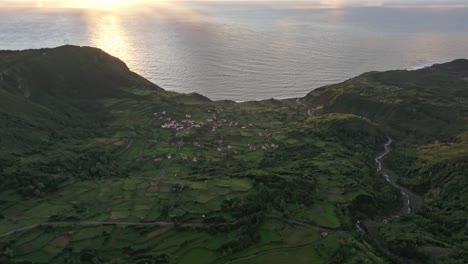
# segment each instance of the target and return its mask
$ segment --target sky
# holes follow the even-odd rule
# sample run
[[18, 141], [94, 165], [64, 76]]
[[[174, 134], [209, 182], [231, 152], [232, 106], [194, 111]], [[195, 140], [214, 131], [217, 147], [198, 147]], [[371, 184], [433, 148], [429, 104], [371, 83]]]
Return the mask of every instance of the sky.
[[[77, 8], [104, 9], [110, 9], [134, 7], [149, 5], [157, 5], [165, 3], [175, 3], [179, 0], [0, 0], [0, 8], [4, 7], [9, 8], [13, 7], [30, 8], [54, 8], [58, 7]], [[332, 7], [361, 6], [376, 6], [421, 7], [448, 6], [456, 7], [459, 6], [468, 6], [467, 0], [296, 0], [284, 1], [282, 2], [298, 3], [305, 6]], [[223, 2], [230, 1], [259, 2], [271, 2], [273, 1], [261, 0], [200, 0], [203, 1], [216, 1]]]

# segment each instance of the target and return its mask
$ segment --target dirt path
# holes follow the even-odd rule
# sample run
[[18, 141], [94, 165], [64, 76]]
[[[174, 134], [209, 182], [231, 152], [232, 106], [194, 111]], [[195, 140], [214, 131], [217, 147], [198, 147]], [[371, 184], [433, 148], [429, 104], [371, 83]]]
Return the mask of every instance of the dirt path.
[[[129, 222], [107, 221], [81, 221], [77, 222], [49, 222], [38, 224], [28, 226], [20, 228], [1, 234], [0, 239], [8, 236], [13, 235], [19, 232], [26, 231], [39, 227], [54, 226], [95, 226], [106, 225], [129, 226], [173, 226], [176, 224], [173, 222], [167, 222], [163, 221], [153, 222]], [[183, 223], [179, 226], [186, 227], [201, 227], [206, 226], [206, 224], [200, 223]]]
[[[296, 99], [296, 103], [301, 105], [305, 107], [309, 107], [307, 105], [302, 102], [301, 103], [301, 98], [297, 98], [299, 99]], [[312, 111], [313, 110], [309, 108], [307, 111], [307, 115], [311, 117], [313, 117]]]
[[123, 153], [129, 149], [132, 145], [134, 141], [134, 139], [132, 138], [125, 147], [126, 148], [124, 148], [116, 153], [114, 154], [119, 155]]
[[[0, 239], [23, 231], [27, 231], [38, 227], [55, 226], [93, 226], [106, 225], [129, 226], [173, 226], [176, 224], [173, 222], [164, 221], [150, 222], [130, 222], [108, 221], [79, 221], [75, 222], [47, 222], [28, 226], [20, 228], [1, 234], [0, 235]], [[266, 217], [280, 220], [288, 223], [300, 225], [305, 225], [313, 227], [321, 231], [333, 232], [334, 230], [324, 227], [297, 220], [289, 219], [274, 215], [267, 215]], [[181, 223], [180, 226], [185, 227], [202, 227], [207, 226], [207, 224], [201, 223]]]
[[266, 217], [272, 219], [276, 219], [287, 223], [311, 227], [320, 231], [323, 232], [325, 231], [330, 233], [336, 231], [336, 230], [326, 227], [314, 224], [304, 221], [291, 219], [276, 215], [268, 214], [267, 213]]
[[262, 255], [277, 251], [293, 249], [306, 247], [311, 245], [315, 243], [317, 241], [313, 241], [315, 242], [312, 242], [305, 244], [293, 246], [287, 246], [270, 249], [256, 252], [250, 255], [234, 258], [224, 263], [227, 264], [228, 264], [232, 262], [232, 261], [249, 259]]
[[[268, 214], [264, 216], [267, 218], [279, 220], [286, 223], [305, 226], [311, 227], [321, 232], [326, 232], [330, 233], [337, 232], [337, 230], [335, 230], [325, 227], [307, 222], [303, 221], [286, 218], [276, 215]], [[259, 251], [246, 256], [237, 257], [229, 260], [225, 264], [231, 263], [233, 261], [245, 259], [250, 259], [262, 255], [267, 254], [271, 252], [292, 249], [306, 247], [316, 243], [316, 240], [308, 243], [299, 245], [291, 246], [286, 246], [265, 250]], [[342, 231], [338, 231], [340, 233]]]

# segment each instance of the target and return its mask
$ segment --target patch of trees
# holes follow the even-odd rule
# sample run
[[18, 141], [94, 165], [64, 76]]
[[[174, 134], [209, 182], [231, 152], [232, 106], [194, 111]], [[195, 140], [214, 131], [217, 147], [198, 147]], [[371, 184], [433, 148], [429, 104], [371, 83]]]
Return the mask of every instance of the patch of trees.
[[438, 263], [443, 264], [465, 264], [468, 259], [468, 251], [460, 249], [455, 249], [447, 256], [443, 256], [438, 259]]
[[124, 264], [128, 263], [143, 264], [163, 264], [170, 263], [170, 258], [167, 254], [153, 255], [147, 255], [147, 252], [139, 250], [132, 249], [131, 247], [126, 247], [122, 249], [127, 257], [117, 260], [99, 256], [99, 252], [93, 249], [84, 249], [79, 252], [74, 252], [72, 247], [68, 247], [62, 252], [60, 257], [64, 259], [64, 263], [71, 264], [96, 264], [107, 263]]
[[46, 151], [39, 158], [31, 158], [20, 160], [13, 157], [4, 157], [0, 159], [0, 189], [15, 189], [21, 195], [25, 197], [40, 196], [56, 191], [61, 183], [68, 177], [74, 177], [80, 179], [85, 179], [105, 177], [124, 177], [128, 175], [128, 171], [119, 162], [116, 157], [104, 149], [97, 147], [70, 147], [64, 146], [63, 149]]
[[77, 163], [74, 167], [74, 173], [81, 178], [106, 177], [119, 177], [126, 176], [127, 172], [120, 166], [118, 162], [110, 153], [96, 149], [91, 149], [93, 150], [81, 154], [78, 158]]
[[259, 238], [258, 229], [262, 222], [267, 211], [271, 209], [287, 214], [287, 203], [296, 204], [312, 205], [314, 201], [314, 196], [310, 191], [315, 189], [315, 184], [309, 181], [295, 180], [286, 180], [278, 176], [270, 175], [272, 176], [254, 178], [254, 193], [248, 196], [242, 200], [238, 199], [232, 199], [224, 200], [219, 211], [212, 212], [205, 217], [205, 222], [210, 224], [208, 230], [214, 233], [220, 232], [224, 233], [229, 232], [233, 232], [236, 236], [222, 245], [219, 250], [226, 254], [238, 252], [258, 242]]
[[[272, 152], [266, 153], [259, 166], [262, 168], [267, 168], [273, 166], [277, 166], [283, 162], [296, 161], [304, 159], [306, 156], [310, 160], [324, 152], [322, 149], [314, 145], [310, 144], [301, 144], [299, 145], [282, 145], [276, 150]], [[306, 166], [306, 163], [302, 164]]]
[[369, 216], [388, 213], [397, 210], [401, 207], [403, 203], [400, 191], [395, 187], [383, 183], [380, 185], [380, 189], [376, 186], [372, 189], [379, 190], [378, 192], [374, 192], [370, 191], [369, 194], [362, 194], [357, 196], [352, 202], [349, 207], [351, 212], [355, 215], [362, 214]]
[[439, 239], [442, 237], [434, 234], [440, 229], [440, 226], [429, 219], [415, 214], [408, 214], [396, 219], [385, 225], [381, 226], [379, 230], [381, 233], [383, 238], [387, 243], [392, 252], [410, 259], [415, 259], [419, 260], [423, 263], [427, 263], [429, 259], [427, 255], [419, 250], [422, 246], [429, 245], [435, 248], [446, 248], [448, 244]]
[[[410, 256], [412, 250], [407, 251], [408, 248], [415, 249], [419, 247], [435, 245], [444, 248], [444, 252], [451, 252], [446, 256], [442, 257], [438, 263], [461, 263], [462, 256], [468, 255], [468, 249], [464, 244], [468, 239], [468, 215], [467, 211], [468, 191], [468, 164], [465, 151], [467, 144], [461, 136], [459, 142], [445, 143], [438, 143], [425, 146], [407, 145], [407, 148], [396, 148], [394, 167], [398, 167], [397, 161], [408, 156], [413, 156], [411, 164], [401, 164], [400, 169], [402, 177], [402, 183], [424, 195], [425, 201], [424, 207], [409, 216], [401, 218], [390, 223], [380, 230], [386, 241], [395, 252], [402, 250]], [[423, 254], [417, 258], [424, 258]], [[426, 256], [431, 254], [425, 251]]]
[[[380, 205], [374, 196], [366, 195], [362, 194], [362, 195], [357, 196], [353, 201], [350, 206], [350, 211], [354, 213], [355, 215], [358, 214], [371, 215], [376, 215], [380, 213], [381, 213], [383, 207]], [[393, 205], [391, 208], [394, 209]]]
[[135, 264], [163, 264], [170, 263], [170, 259], [169, 255], [165, 254], [160, 254], [162, 255], [151, 256], [139, 257], [136, 259], [135, 260]]
[[240, 251], [256, 243], [259, 239], [258, 228], [263, 221], [266, 208], [267, 198], [260, 193], [256, 193], [247, 197], [243, 200], [235, 199], [224, 200], [219, 211], [211, 213], [206, 217], [205, 222], [210, 223], [207, 231], [214, 233], [223, 232], [221, 233], [231, 232], [235, 234], [235, 237], [223, 244], [219, 249], [223, 254], [228, 254]]
[[4, 264], [2, 263], [9, 264], [14, 262], [11, 259], [13, 255], [13, 253], [11, 247], [11, 246], [14, 241], [9, 241], [11, 242], [0, 242], [0, 263]]
[[311, 178], [295, 178], [288, 180], [276, 175], [271, 175], [267, 177], [255, 177], [254, 180], [259, 193], [265, 197], [269, 197], [267, 204], [280, 212], [284, 212], [286, 208], [285, 203], [297, 204], [302, 204], [309, 206], [313, 204], [316, 199], [314, 193], [316, 188], [315, 179]]
[[98, 254], [96, 250], [92, 249], [83, 249], [79, 252], [74, 252], [72, 247], [68, 247], [64, 249], [60, 255], [64, 259], [64, 263], [71, 264], [99, 264], [104, 263], [102, 259], [98, 257]]
[[8, 181], [12, 186], [16, 187], [16, 192], [24, 197], [31, 197], [45, 195], [45, 194], [53, 192], [57, 190], [61, 180], [57, 177], [41, 173], [35, 173], [27, 171], [18, 171], [8, 175]]
[[210, 176], [220, 176], [218, 175], [237, 177], [242, 175], [244, 171], [254, 168], [255, 164], [249, 163], [234, 159], [226, 159], [222, 161], [213, 162], [209, 162], [203, 159], [197, 163], [192, 163], [194, 164], [189, 165], [190, 170], [191, 178], [198, 177], [206, 178]]

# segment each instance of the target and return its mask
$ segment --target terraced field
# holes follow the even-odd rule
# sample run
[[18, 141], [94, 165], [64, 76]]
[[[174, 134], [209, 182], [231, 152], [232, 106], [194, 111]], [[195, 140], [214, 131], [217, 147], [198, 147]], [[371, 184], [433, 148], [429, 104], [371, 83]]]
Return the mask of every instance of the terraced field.
[[[304, 98], [246, 102], [212, 101], [202, 95], [167, 92], [130, 71], [123, 62], [96, 49], [67, 46], [55, 49], [0, 53], [0, 178], [0, 263], [286, 263], [386, 263], [401, 259], [392, 257], [396, 252], [410, 262], [444, 259], [449, 263], [463, 259], [466, 247], [463, 233], [456, 233], [456, 229], [466, 230], [463, 198], [466, 138], [466, 84], [462, 61], [414, 72], [369, 73], [343, 83], [318, 89]], [[402, 209], [401, 191], [376, 171], [375, 156], [381, 153], [389, 135], [395, 139], [394, 150], [385, 161], [398, 176], [398, 184], [419, 193], [434, 211], [421, 210], [384, 223], [377, 223], [361, 233], [354, 224], [360, 219], [379, 219]], [[439, 219], [443, 224], [436, 229], [432, 228]]]

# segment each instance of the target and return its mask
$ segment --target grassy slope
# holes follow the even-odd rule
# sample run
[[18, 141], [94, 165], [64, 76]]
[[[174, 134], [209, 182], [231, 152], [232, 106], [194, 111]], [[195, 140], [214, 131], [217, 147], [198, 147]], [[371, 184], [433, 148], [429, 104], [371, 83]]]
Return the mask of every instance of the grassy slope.
[[306, 96], [306, 100], [317, 107], [319, 112], [344, 112], [364, 116], [382, 125], [397, 138], [404, 138], [423, 143], [432, 140], [453, 140], [455, 136], [467, 129], [467, 116], [468, 106], [466, 102], [468, 96], [467, 83], [468, 60], [459, 60], [453, 62], [416, 71], [396, 71], [367, 73], [343, 83], [317, 89]]
[[468, 172], [466, 166], [467, 155], [466, 134], [468, 127], [468, 60], [457, 60], [452, 62], [416, 71], [397, 71], [368, 73], [340, 84], [322, 88], [312, 92], [305, 99], [316, 108], [316, 112], [345, 112], [364, 116], [381, 125], [396, 141], [394, 150], [387, 162], [400, 177], [400, 182], [422, 195], [425, 201], [424, 207], [419, 211], [381, 228], [382, 234], [394, 251], [412, 258], [419, 259], [424, 262], [433, 259], [455, 263], [461, 263], [467, 256], [467, 222], [468, 216], [466, 212], [467, 200], [466, 194], [467, 188], [466, 176]]
[[[125, 91], [135, 86], [156, 92], [162, 92], [160, 88], [128, 70], [124, 63], [96, 49], [66, 46], [56, 49], [33, 50], [22, 52], [4, 52], [0, 54], [0, 118], [2, 125], [0, 132], [1, 145], [0, 156], [5, 172], [1, 187], [24, 185], [31, 187], [24, 192], [42, 192], [46, 189], [54, 189], [56, 184], [55, 176], [77, 175], [95, 169], [96, 162], [89, 161], [95, 158], [94, 152], [104, 153], [109, 150], [100, 150], [87, 139], [97, 136], [110, 117], [108, 112], [97, 102], [104, 98], [133, 98], [138, 101], [138, 96]], [[119, 171], [113, 161], [101, 161], [110, 170], [114, 170], [117, 175]], [[49, 167], [38, 171], [37, 167]], [[32, 180], [41, 177], [40, 181]]]
[[[301, 105], [292, 100], [236, 103], [227, 101], [213, 102], [198, 94], [184, 95], [165, 91], [129, 71], [122, 62], [96, 49], [67, 46], [48, 50], [0, 53], [0, 121], [6, 126], [0, 130], [1, 148], [0, 153], [3, 189], [0, 222], [2, 232], [45, 221], [151, 221], [206, 222], [210, 224], [202, 230], [166, 231], [161, 235], [153, 228], [61, 227], [37, 228], [3, 240], [4, 255], [16, 259], [62, 263], [67, 260], [91, 261], [96, 258], [102, 261], [146, 261], [182, 263], [194, 258], [206, 258], [203, 262], [221, 263], [231, 259], [238, 263], [256, 263], [296, 256], [298, 263], [313, 259], [318, 262], [355, 263], [383, 261], [372, 247], [354, 237], [353, 217], [379, 213], [399, 206], [399, 193], [376, 174], [372, 159], [385, 140], [384, 132], [366, 119], [346, 114], [334, 114], [307, 118]], [[415, 147], [436, 138], [451, 140], [464, 128], [464, 75], [457, 62], [454, 67], [443, 65], [424, 72], [410, 73], [367, 74], [341, 85], [321, 89], [305, 99], [318, 108], [313, 113], [344, 112], [365, 116], [376, 122], [408, 146], [406, 152], [397, 150], [398, 156], [413, 154]], [[160, 128], [165, 118], [182, 121], [188, 113], [193, 120], [206, 122], [202, 127], [177, 131]], [[434, 75], [439, 86], [424, 90], [424, 102], [431, 102], [426, 115], [421, 117], [418, 111], [428, 106], [420, 106], [411, 101], [420, 94], [419, 83]], [[434, 120], [448, 124], [450, 134], [426, 124]], [[436, 91], [448, 85], [457, 97]], [[286, 217], [308, 223], [308, 231], [302, 231], [303, 225], [280, 217]], [[331, 233], [325, 239], [319, 235], [324, 229]], [[408, 177], [406, 181], [419, 185], [418, 181]], [[388, 84], [392, 79], [402, 82]], [[455, 153], [463, 152], [462, 145]]]

